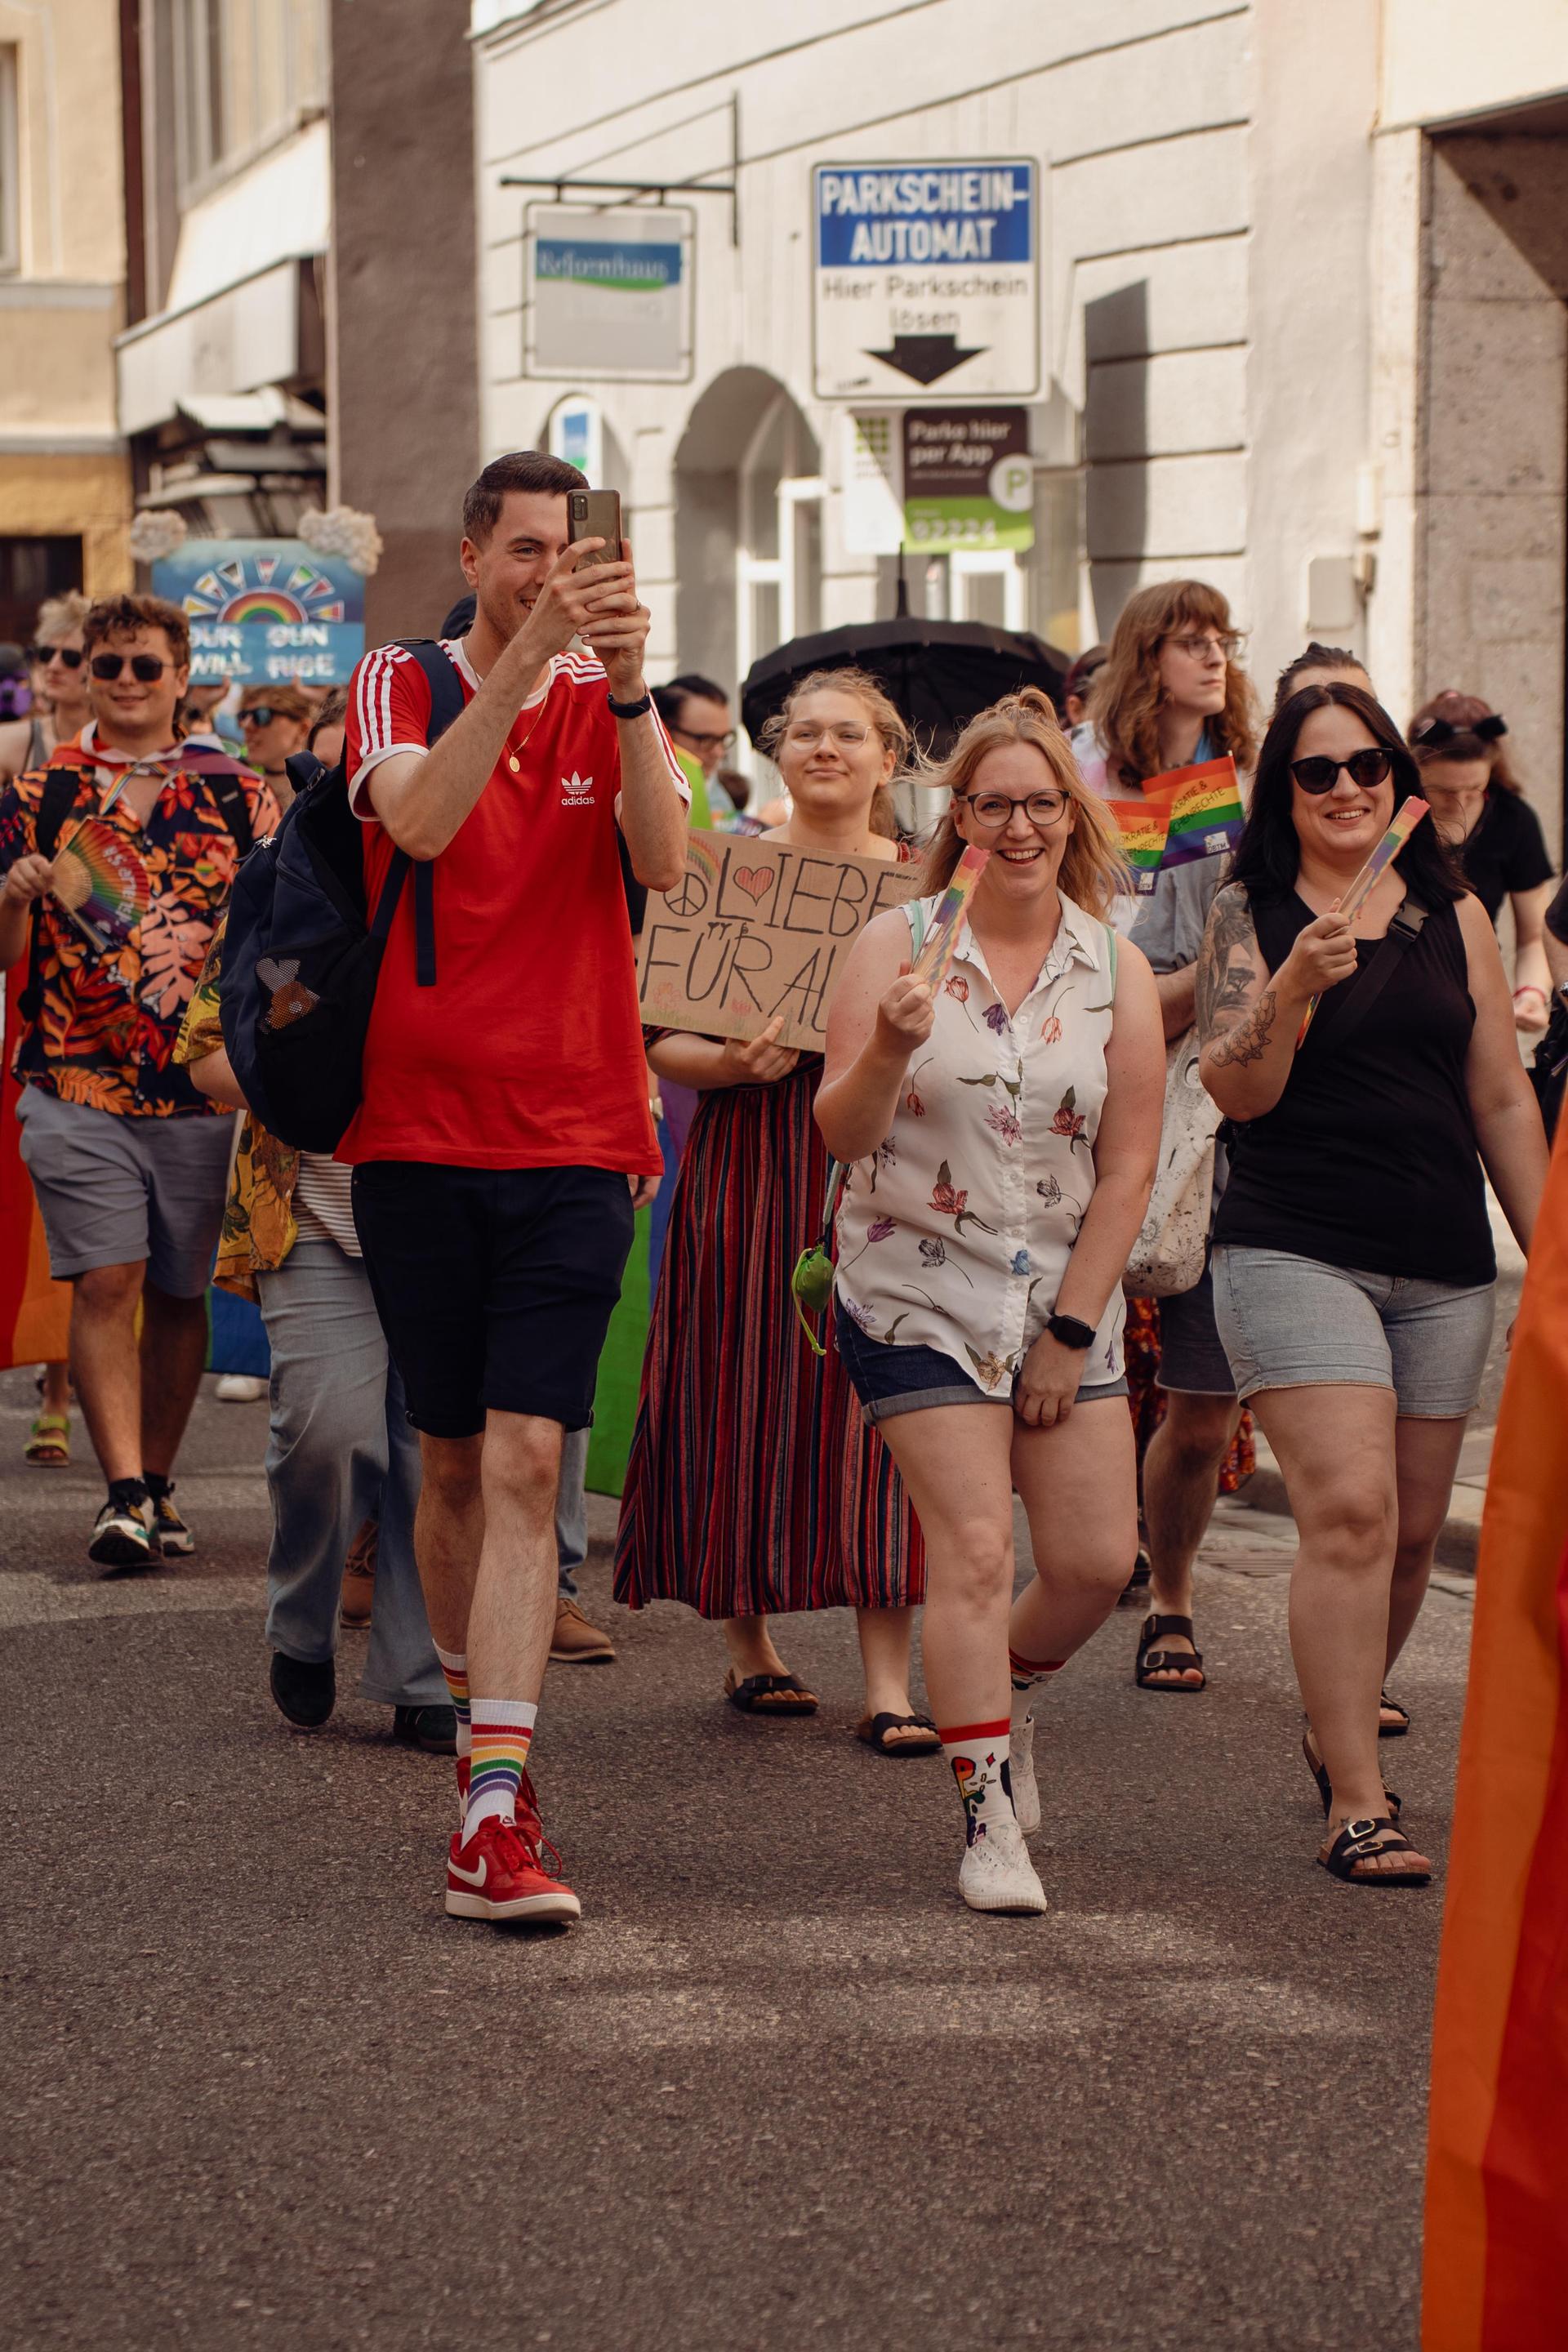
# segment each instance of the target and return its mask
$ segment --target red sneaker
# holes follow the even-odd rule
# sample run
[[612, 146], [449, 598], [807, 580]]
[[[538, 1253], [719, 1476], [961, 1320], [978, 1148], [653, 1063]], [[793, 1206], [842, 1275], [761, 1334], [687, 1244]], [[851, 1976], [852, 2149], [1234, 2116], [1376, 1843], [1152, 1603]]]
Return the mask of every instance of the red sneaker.
[[[488, 1816], [465, 1844], [459, 1832], [451, 1836], [445, 1906], [448, 1915], [495, 1921], [577, 1919], [582, 1912], [578, 1897], [561, 1881], [559, 1858], [548, 1843], [533, 1834], [533, 1824], [525, 1817], [516, 1822]], [[545, 1855], [555, 1864], [554, 1874], [545, 1867]]]

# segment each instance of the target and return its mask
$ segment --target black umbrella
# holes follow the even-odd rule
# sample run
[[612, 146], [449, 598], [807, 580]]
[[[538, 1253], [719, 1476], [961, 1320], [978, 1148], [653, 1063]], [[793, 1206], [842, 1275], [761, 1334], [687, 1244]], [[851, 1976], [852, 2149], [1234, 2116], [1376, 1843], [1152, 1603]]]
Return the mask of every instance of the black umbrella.
[[753, 743], [767, 719], [780, 709], [793, 684], [816, 670], [858, 667], [876, 677], [910, 726], [921, 748], [941, 758], [968, 719], [1005, 695], [1026, 685], [1039, 688], [1058, 703], [1070, 658], [1030, 633], [1013, 632], [979, 622], [948, 622], [907, 615], [796, 637], [754, 662], [742, 687], [742, 717]]

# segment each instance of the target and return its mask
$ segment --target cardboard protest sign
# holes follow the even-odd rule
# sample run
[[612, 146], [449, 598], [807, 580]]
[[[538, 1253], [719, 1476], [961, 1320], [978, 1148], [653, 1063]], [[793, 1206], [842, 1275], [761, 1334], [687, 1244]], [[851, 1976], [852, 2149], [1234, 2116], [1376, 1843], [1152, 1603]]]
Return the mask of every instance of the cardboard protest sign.
[[782, 1045], [818, 1053], [825, 1047], [827, 1003], [857, 937], [872, 916], [915, 895], [919, 867], [862, 856], [831, 856], [766, 838], [693, 831], [688, 836], [687, 871], [670, 891], [650, 894], [637, 966], [644, 1024], [723, 1037], [751, 1038], [783, 1014]]

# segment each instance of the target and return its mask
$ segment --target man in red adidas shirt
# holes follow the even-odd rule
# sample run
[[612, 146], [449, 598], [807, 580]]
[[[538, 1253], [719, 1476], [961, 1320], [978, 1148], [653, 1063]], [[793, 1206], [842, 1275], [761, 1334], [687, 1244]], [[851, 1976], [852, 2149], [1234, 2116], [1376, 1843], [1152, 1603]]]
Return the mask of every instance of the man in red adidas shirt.
[[352, 685], [346, 758], [355, 811], [364, 820], [367, 896], [374, 906], [396, 846], [430, 869], [435, 970], [420, 969], [415, 917], [423, 875], [403, 892], [388, 939], [363, 1058], [363, 1101], [338, 1151], [352, 1166], [354, 1216], [379, 1310], [421, 1440], [424, 1473], [416, 1548], [432, 1631], [458, 1713], [463, 1822], [448, 1848], [447, 1910], [490, 1919], [576, 1917], [578, 1898], [544, 1866], [545, 1845], [526, 1765], [556, 1610], [554, 1514], [563, 1435], [590, 1423], [596, 1364], [630, 1244], [635, 1192], [658, 1175], [616, 826], [639, 881], [668, 888], [684, 870], [688, 792], [643, 680], [647, 626], [629, 562], [587, 563], [599, 541], [567, 546], [567, 491], [585, 486], [575, 467], [538, 453], [519, 453], [488, 465], [465, 499], [461, 562], [478, 605], [468, 637], [446, 647], [465, 688], [466, 711], [426, 750], [430, 691], [416, 658], [391, 646], [365, 657]]

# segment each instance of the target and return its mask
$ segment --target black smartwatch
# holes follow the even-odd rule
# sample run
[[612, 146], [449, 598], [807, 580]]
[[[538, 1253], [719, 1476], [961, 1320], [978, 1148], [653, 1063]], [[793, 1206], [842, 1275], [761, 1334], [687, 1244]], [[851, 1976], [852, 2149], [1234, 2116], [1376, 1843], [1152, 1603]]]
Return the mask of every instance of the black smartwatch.
[[646, 688], [640, 698], [631, 702], [618, 702], [612, 692], [607, 698], [608, 708], [613, 717], [618, 719], [628, 720], [642, 717], [653, 708], [652, 693]]
[[1086, 1350], [1093, 1344], [1096, 1335], [1095, 1328], [1080, 1319], [1054, 1312], [1047, 1318], [1046, 1330], [1060, 1344], [1075, 1351]]

